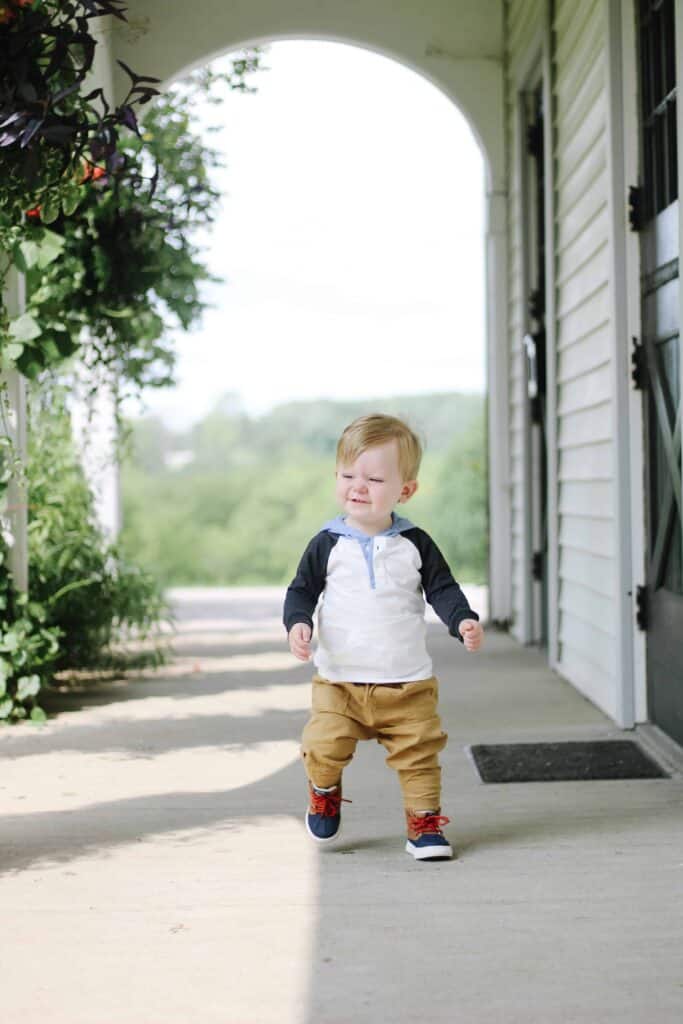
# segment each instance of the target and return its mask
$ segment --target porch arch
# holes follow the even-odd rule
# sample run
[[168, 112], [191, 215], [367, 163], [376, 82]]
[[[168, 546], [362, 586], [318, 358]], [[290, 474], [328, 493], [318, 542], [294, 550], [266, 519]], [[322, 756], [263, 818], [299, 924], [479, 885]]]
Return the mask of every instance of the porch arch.
[[[425, 0], [419, 7], [409, 0], [235, 0], [201, 0], [192, 4], [192, 33], [187, 30], [187, 6], [160, 0], [139, 0], [131, 3], [127, 24], [115, 21], [110, 25], [112, 57], [143, 73], [153, 73], [167, 83], [221, 55], [243, 47], [290, 39], [338, 42], [366, 49], [401, 63], [430, 81], [456, 105], [468, 122], [482, 150], [487, 171], [487, 190], [496, 192], [504, 187], [504, 140], [502, 62], [502, 9], [497, 0]], [[114, 81], [117, 98], [121, 99], [128, 87], [128, 77], [115, 65]]]
[[[488, 406], [489, 532], [490, 566], [489, 577], [491, 618], [506, 621], [510, 614], [510, 579], [509, 558], [510, 498], [508, 477], [508, 389], [506, 256], [505, 155], [503, 58], [503, 11], [499, 0], [424, 0], [419, 6], [408, 0], [197, 0], [189, 13], [185, 4], [168, 4], [166, 0], [139, 0], [131, 2], [127, 24], [111, 19], [105, 33], [116, 100], [122, 99], [130, 81], [116, 63], [119, 59], [141, 73], [154, 74], [167, 85], [196, 67], [243, 47], [285, 40], [313, 40], [342, 43], [364, 49], [408, 67], [439, 89], [464, 116], [482, 152], [486, 177], [486, 337]], [[187, 17], [192, 17], [192, 32], [188, 31]]]

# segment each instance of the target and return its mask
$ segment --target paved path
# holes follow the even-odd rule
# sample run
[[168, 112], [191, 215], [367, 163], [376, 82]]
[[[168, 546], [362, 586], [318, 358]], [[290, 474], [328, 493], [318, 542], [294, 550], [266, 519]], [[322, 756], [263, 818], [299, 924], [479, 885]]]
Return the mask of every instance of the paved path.
[[377, 744], [363, 744], [344, 779], [347, 796], [344, 845], [320, 856], [303, 831], [304, 786], [297, 741], [307, 713], [310, 669], [291, 658], [283, 643], [278, 590], [252, 590], [180, 596], [176, 663], [150, 678], [108, 684], [52, 702], [56, 714], [44, 728], [25, 726], [0, 731], [0, 804], [1, 1018], [4, 1024], [360, 1024], [427, 1021], [454, 1024], [617, 1024], [679, 1024], [683, 1018], [683, 780], [483, 786], [464, 749], [472, 742], [615, 735], [617, 731], [603, 716], [548, 670], [539, 656], [492, 632], [481, 655], [469, 656], [436, 625], [430, 626], [432, 651], [442, 684], [442, 710], [451, 739], [444, 756], [445, 806], [461, 856], [455, 863], [417, 864], [404, 853], [399, 788]]

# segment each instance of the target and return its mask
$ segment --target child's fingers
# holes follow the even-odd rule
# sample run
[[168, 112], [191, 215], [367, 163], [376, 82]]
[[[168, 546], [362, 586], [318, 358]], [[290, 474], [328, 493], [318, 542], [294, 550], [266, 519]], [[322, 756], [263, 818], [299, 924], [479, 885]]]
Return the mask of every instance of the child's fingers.
[[299, 623], [294, 625], [290, 631], [289, 638], [290, 651], [300, 660], [307, 661], [310, 659], [310, 645], [311, 629], [306, 623]]
[[297, 623], [290, 629], [289, 636], [290, 643], [295, 642], [308, 643], [311, 638], [311, 629], [306, 623]]

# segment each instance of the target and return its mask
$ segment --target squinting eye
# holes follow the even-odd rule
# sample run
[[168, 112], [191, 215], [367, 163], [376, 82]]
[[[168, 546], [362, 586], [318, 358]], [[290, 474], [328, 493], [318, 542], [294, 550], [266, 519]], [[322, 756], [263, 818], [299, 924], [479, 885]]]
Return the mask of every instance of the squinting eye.
[[372, 482], [376, 482], [380, 483], [385, 482], [381, 479], [377, 478], [370, 478], [371, 483]]
[[350, 474], [342, 474], [342, 477], [345, 479], [350, 479], [352, 478]]

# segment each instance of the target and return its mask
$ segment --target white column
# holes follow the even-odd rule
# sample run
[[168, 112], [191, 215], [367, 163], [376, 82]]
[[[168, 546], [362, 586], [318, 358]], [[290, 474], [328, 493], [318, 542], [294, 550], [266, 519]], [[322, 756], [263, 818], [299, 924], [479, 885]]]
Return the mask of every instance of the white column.
[[[28, 587], [28, 536], [27, 491], [20, 478], [15, 473], [9, 481], [5, 504], [1, 512], [3, 531], [9, 544], [8, 561], [16, 587], [25, 591]], [[26, 380], [18, 371], [13, 369], [5, 371], [0, 377], [2, 384], [2, 409], [0, 433], [11, 438], [18, 456], [25, 466], [27, 457], [26, 402]], [[4, 300], [10, 316], [14, 317], [22, 312], [25, 304], [24, 277], [15, 268], [11, 268], [8, 275]]]
[[93, 495], [96, 520], [104, 533], [112, 541], [116, 539], [122, 524], [122, 514], [119, 465], [117, 454], [118, 435], [115, 414], [115, 401], [112, 387], [108, 383], [99, 387], [93, 400], [88, 402], [87, 393], [93, 384], [84, 368], [77, 372], [77, 379], [74, 391], [70, 398], [70, 407], [73, 435], [83, 469]]
[[[103, 531], [111, 540], [115, 539], [121, 528], [122, 516], [119, 467], [117, 455], [117, 433], [113, 387], [107, 383], [99, 385], [89, 408], [85, 396], [92, 383], [83, 367], [71, 404], [73, 432], [85, 474], [94, 496], [96, 518]], [[102, 18], [90, 23], [97, 42], [93, 69], [87, 83], [89, 88], [102, 87], [109, 102], [113, 104], [114, 89], [111, 50], [111, 18]]]
[[511, 579], [510, 546], [511, 527], [509, 465], [509, 405], [507, 317], [507, 197], [503, 192], [489, 192], [487, 196], [486, 217], [486, 268], [488, 419], [489, 523], [489, 599], [490, 617], [492, 621], [505, 621], [511, 617]]

